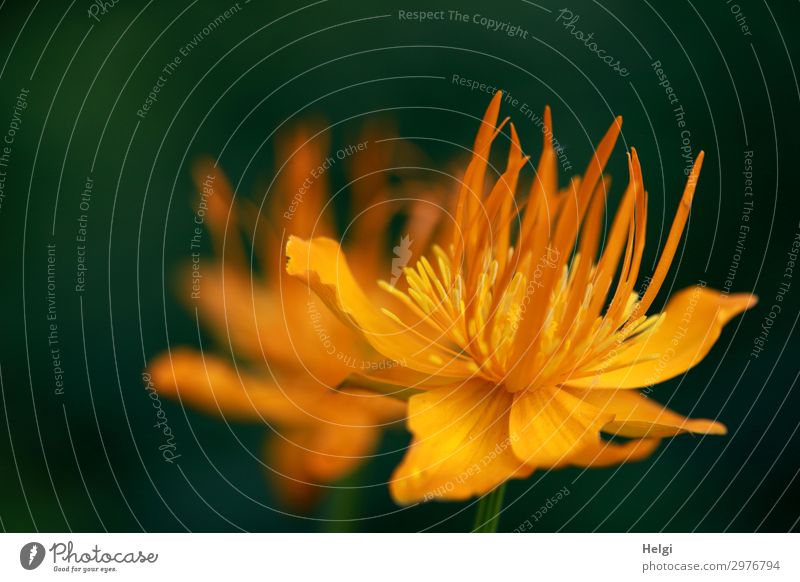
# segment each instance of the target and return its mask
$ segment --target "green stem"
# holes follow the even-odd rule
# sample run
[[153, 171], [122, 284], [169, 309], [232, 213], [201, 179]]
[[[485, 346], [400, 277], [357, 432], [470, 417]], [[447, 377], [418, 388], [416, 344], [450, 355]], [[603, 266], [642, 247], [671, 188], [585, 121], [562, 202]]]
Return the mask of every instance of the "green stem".
[[503, 504], [506, 484], [504, 483], [499, 486], [482, 497], [478, 502], [477, 511], [473, 531], [477, 533], [493, 533], [497, 531], [499, 523], [500, 514]]

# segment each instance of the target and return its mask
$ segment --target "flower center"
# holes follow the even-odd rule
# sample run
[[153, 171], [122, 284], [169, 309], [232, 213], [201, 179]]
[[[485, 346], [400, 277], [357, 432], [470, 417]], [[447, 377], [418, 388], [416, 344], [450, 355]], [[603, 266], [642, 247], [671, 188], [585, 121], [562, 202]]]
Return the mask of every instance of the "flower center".
[[[400, 300], [417, 318], [416, 330], [430, 341], [458, 356], [470, 358], [474, 365], [470, 367], [473, 372], [498, 384], [504, 384], [522, 364], [533, 372], [524, 386], [518, 386], [511, 382], [505, 386], [511, 391], [561, 383], [567, 378], [583, 377], [617, 365], [629, 339], [655, 327], [659, 317], [643, 318], [633, 326], [620, 329], [635, 310], [639, 300], [638, 294], [631, 293], [622, 307], [610, 306], [617, 312], [612, 321], [597, 314], [592, 315], [591, 304], [594, 297], [594, 285], [590, 282], [597, 265], [585, 269], [587, 277], [580, 277], [580, 255], [576, 255], [570, 264], [560, 265], [558, 251], [548, 247], [535, 263], [528, 257], [522, 262], [527, 268], [514, 264], [514, 247], [507, 249], [506, 276], [490, 248], [485, 251], [471, 285], [467, 285], [461, 269], [454, 269], [451, 255], [436, 245], [433, 249], [436, 268], [426, 256], [404, 271], [408, 289], [404, 292], [382, 281], [380, 286]], [[532, 312], [544, 308], [544, 317], [533, 335], [534, 341], [524, 347], [514, 344], [521, 328], [533, 319]], [[558, 277], [548, 286], [548, 271], [558, 270]], [[393, 313], [388, 312], [395, 320], [402, 319]]]

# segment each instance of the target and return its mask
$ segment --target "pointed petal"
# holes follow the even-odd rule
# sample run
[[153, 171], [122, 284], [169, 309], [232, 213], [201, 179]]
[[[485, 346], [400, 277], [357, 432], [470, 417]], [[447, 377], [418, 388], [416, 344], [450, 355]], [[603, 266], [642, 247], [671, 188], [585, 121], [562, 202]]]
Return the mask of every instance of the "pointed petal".
[[635, 320], [638, 316], [646, 314], [648, 309], [654, 300], [666, 277], [678, 246], [691, 209], [693, 199], [705, 153], [701, 151], [697, 156], [689, 176], [678, 208], [655, 270], [652, 276], [648, 287], [635, 311], [631, 316], [631, 320]]
[[411, 397], [409, 404], [408, 426], [414, 436], [412, 444], [401, 464], [397, 468], [390, 483], [390, 492], [397, 503], [406, 504], [433, 499], [460, 500], [486, 493], [513, 476], [528, 476], [532, 470], [519, 462], [513, 453], [508, 432], [508, 416], [512, 401], [511, 395], [504, 390], [482, 382], [473, 382], [456, 387], [439, 388]]
[[584, 401], [614, 416], [614, 420], [602, 427], [605, 432], [628, 437], [668, 437], [683, 433], [689, 433], [724, 435], [728, 432], [724, 425], [713, 420], [703, 419], [690, 419], [672, 411], [640, 393], [628, 390], [571, 390], [571, 392]]
[[665, 319], [654, 331], [628, 341], [631, 345], [617, 358], [606, 359], [597, 365], [597, 373], [583, 377], [570, 378], [563, 384], [577, 388], [639, 388], [656, 384], [679, 375], [696, 365], [706, 356], [720, 336], [723, 326], [734, 317], [755, 305], [756, 298], [749, 294], [736, 294], [728, 295], [703, 287], [696, 286], [682, 290], [673, 296], [664, 309]]
[[241, 266], [245, 265], [245, 251], [238, 234], [238, 225], [239, 217], [233, 189], [226, 176], [212, 158], [203, 157], [197, 160], [193, 166], [192, 173], [198, 193], [197, 212], [203, 211], [204, 222], [210, 232], [216, 257], [233, 265]]
[[277, 222], [277, 227], [297, 236], [330, 236], [335, 231], [330, 206], [330, 190], [327, 172], [319, 172], [320, 166], [327, 162], [330, 152], [330, 134], [325, 129], [326, 123], [318, 120], [309, 124], [299, 125], [280, 135], [276, 141], [276, 160], [283, 160], [278, 179], [278, 184], [273, 191], [267, 194], [266, 210]]

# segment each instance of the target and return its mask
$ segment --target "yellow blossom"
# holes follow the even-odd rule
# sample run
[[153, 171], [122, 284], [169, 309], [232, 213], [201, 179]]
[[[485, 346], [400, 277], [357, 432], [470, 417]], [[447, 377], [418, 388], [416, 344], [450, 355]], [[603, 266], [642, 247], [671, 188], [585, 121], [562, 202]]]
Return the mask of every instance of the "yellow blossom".
[[[501, 95], [498, 91], [485, 114], [458, 195], [453, 239], [445, 248], [437, 247], [405, 271], [405, 289], [381, 283], [388, 301], [379, 303], [363, 289], [371, 282], [354, 274], [351, 262], [334, 239], [291, 237], [287, 244], [287, 271], [306, 283], [351, 327], [387, 358], [406, 363], [402, 369], [363, 375], [357, 380], [363, 386], [410, 400], [407, 423], [414, 439], [389, 486], [396, 501], [403, 504], [434, 498], [463, 499], [489, 492], [509, 479], [526, 477], [534, 470], [570, 465], [602, 466], [646, 458], [662, 439], [682, 433], [725, 434], [725, 426], [713, 420], [690, 419], [668, 409], [637, 391], [682, 374], [706, 356], [729, 320], [756, 303], [752, 294], [725, 294], [698, 285], [673, 294], [661, 313], [646, 315], [665, 279], [687, 221], [704, 154], [698, 155], [649, 285], [641, 294], [636, 291], [644, 249], [648, 203], [637, 150], [628, 154], [629, 182], [605, 239], [603, 221], [610, 181], [603, 173], [623, 123], [618, 117], [599, 144], [585, 172], [560, 191], [551, 131], [545, 132], [544, 146], [529, 193], [520, 195], [518, 179], [526, 162], [514, 124], [508, 124], [510, 147], [505, 167], [490, 180], [489, 151], [508, 120], [498, 123]], [[629, 437], [627, 442], [605, 440], [601, 434]], [[551, 129], [551, 114], [545, 109], [545, 128]], [[391, 307], [388, 298], [403, 308]]]

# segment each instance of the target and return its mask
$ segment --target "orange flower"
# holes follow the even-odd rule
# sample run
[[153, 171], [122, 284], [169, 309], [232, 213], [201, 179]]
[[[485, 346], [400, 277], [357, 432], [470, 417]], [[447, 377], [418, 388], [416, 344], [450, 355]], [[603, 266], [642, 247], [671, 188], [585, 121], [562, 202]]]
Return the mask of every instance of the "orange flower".
[[[371, 132], [365, 136], [366, 147], [331, 156], [324, 138], [302, 129], [278, 146], [278, 159], [287, 159], [279, 184], [267, 196], [263, 216], [251, 203], [234, 203], [231, 185], [210, 160], [198, 163], [193, 174], [205, 208], [204, 220], [212, 238], [216, 259], [198, 257], [186, 278], [198, 285], [188, 305], [212, 331], [219, 346], [230, 352], [230, 357], [182, 347], [160, 354], [149, 366], [156, 389], [189, 405], [231, 420], [262, 422], [270, 427], [265, 450], [266, 465], [284, 501], [297, 508], [307, 508], [321, 492], [319, 485], [334, 482], [352, 471], [372, 452], [383, 429], [404, 417], [405, 403], [361, 390], [338, 389], [353, 370], [384, 365], [384, 359], [369, 344], [342, 323], [298, 281], [285, 275], [282, 234], [332, 236], [336, 231], [327, 178], [332, 165], [349, 163], [352, 203], [364, 209], [364, 218], [354, 220], [348, 229], [354, 267], [361, 276], [374, 279], [390, 273], [384, 251], [392, 209], [387, 201], [390, 185], [382, 173], [369, 175], [368, 169], [383, 169], [390, 159], [392, 142], [376, 143]], [[407, 229], [421, 249], [435, 224], [431, 217], [431, 203], [406, 204]], [[263, 273], [255, 274], [242, 241], [243, 231], [251, 234], [254, 266]], [[427, 197], [436, 199], [435, 193], [426, 190]], [[192, 288], [182, 295], [189, 299]]]
[[[459, 192], [454, 239], [447, 249], [437, 248], [406, 271], [406, 292], [382, 283], [387, 295], [405, 306], [402, 314], [376, 306], [361, 288], [337, 242], [323, 237], [306, 240], [292, 236], [287, 243], [288, 272], [309, 284], [323, 300], [385, 357], [406, 363], [404, 368], [360, 378], [361, 385], [410, 399], [407, 425], [415, 438], [390, 483], [395, 501], [404, 504], [435, 498], [463, 499], [489, 492], [509, 479], [526, 477], [535, 469], [568, 465], [601, 466], [647, 457], [663, 438], [681, 433], [726, 434], [725, 426], [713, 420], [688, 419], [658, 404], [637, 391], [681, 374], [705, 357], [729, 320], [756, 303], [750, 294], [726, 295], [698, 285], [673, 295], [661, 314], [646, 315], [664, 281], [687, 220], [704, 154], [698, 156], [657, 266], [641, 296], [634, 290], [643, 257], [647, 211], [647, 195], [636, 150], [628, 154], [630, 181], [602, 249], [600, 243], [609, 181], [602, 175], [621, 128], [621, 117], [613, 122], [582, 177], [573, 179], [566, 191], [559, 191], [552, 132], [545, 132], [544, 149], [528, 196], [516, 197], [520, 172], [526, 163], [514, 125], [509, 124], [510, 149], [503, 173], [486, 188], [490, 149], [506, 122], [497, 125], [501, 94], [497, 93], [486, 112]], [[625, 443], [603, 440], [601, 433], [630, 437]], [[550, 111], [545, 109], [545, 127], [551, 128]]]

